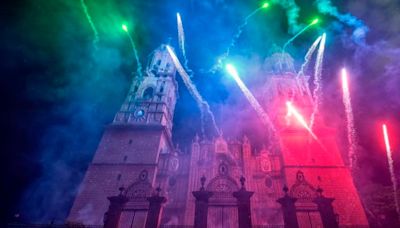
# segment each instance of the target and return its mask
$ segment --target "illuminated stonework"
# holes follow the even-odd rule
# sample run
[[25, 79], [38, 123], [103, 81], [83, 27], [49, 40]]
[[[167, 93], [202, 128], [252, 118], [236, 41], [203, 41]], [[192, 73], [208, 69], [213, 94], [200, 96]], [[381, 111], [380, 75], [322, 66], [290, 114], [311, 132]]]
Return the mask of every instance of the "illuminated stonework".
[[[309, 89], [307, 76], [297, 77], [294, 71], [293, 60], [288, 54], [284, 52], [285, 64], [281, 65], [268, 62], [273, 60], [278, 61], [282, 56], [278, 54], [273, 55], [267, 62], [272, 69], [260, 95], [263, 104], [276, 127], [278, 139], [273, 142], [266, 142], [260, 151], [255, 151], [249, 138], [243, 135], [241, 139], [226, 139], [222, 134], [212, 140], [208, 140], [197, 136], [193, 138], [189, 153], [182, 153], [179, 148], [172, 145], [172, 123], [175, 105], [178, 97], [173, 64], [164, 45], [154, 51], [144, 77], [135, 79], [126, 99], [111, 125], [106, 128], [94, 158], [89, 167], [69, 215], [68, 221], [102, 226], [104, 214], [107, 210], [106, 220], [112, 225], [112, 203], [122, 202], [117, 218], [119, 227], [142, 227], [149, 222], [148, 216], [155, 218], [159, 215], [160, 226], [186, 225], [193, 226], [195, 219], [196, 200], [206, 204], [208, 221], [202, 221], [210, 227], [238, 227], [250, 221], [254, 225], [284, 225], [282, 205], [276, 201], [285, 195], [282, 189], [286, 189], [286, 199], [297, 198], [295, 216], [300, 227], [317, 227], [323, 224], [317, 202], [333, 198], [333, 207], [340, 225], [351, 225], [367, 226], [367, 220], [349, 170], [345, 165], [335, 142], [335, 132], [324, 125], [322, 120], [317, 119], [315, 130], [321, 143], [314, 142], [308, 132], [291, 117], [287, 117], [286, 102], [290, 100], [305, 115], [309, 115], [313, 105], [313, 100]], [[158, 203], [163, 207], [161, 211], [151, 209], [153, 203]], [[241, 215], [248, 212], [247, 220], [240, 222]], [[242, 211], [238, 213], [239, 203]], [[324, 190], [324, 199], [320, 187]], [[200, 214], [198, 218], [206, 218]], [[247, 205], [245, 199], [250, 199]]]

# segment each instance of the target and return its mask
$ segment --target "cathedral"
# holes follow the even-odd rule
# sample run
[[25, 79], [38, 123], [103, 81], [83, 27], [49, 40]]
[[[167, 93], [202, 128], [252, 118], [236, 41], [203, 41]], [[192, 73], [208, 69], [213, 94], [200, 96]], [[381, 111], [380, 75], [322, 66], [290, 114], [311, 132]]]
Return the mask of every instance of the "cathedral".
[[275, 126], [275, 133], [270, 136], [262, 149], [255, 152], [251, 139], [244, 135], [235, 140], [227, 139], [222, 133], [211, 140], [206, 137], [194, 136], [189, 153], [183, 153], [172, 143], [172, 134], [174, 111], [178, 97], [178, 88], [176, 67], [164, 44], [151, 53], [149, 63], [143, 75], [134, 79], [125, 100], [112, 123], [107, 126], [91, 163], [80, 186], [67, 220], [71, 223], [77, 224], [127, 228], [132, 227], [368, 227], [366, 215], [349, 169], [342, 157], [337, 144], [335, 130], [325, 126], [321, 116], [316, 116], [314, 130], [319, 139], [313, 139], [307, 131], [287, 111], [287, 101], [293, 103], [305, 115], [310, 116], [313, 108], [313, 99], [308, 85], [309, 76], [295, 74], [293, 61], [288, 54], [276, 53], [267, 59], [268, 67], [266, 80], [262, 87], [260, 104], [264, 107]]

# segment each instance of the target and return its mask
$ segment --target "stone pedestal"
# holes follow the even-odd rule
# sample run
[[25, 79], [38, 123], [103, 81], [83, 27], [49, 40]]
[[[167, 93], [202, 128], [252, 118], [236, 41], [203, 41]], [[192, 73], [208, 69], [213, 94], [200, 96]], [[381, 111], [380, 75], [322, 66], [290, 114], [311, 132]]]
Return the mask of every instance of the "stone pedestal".
[[161, 188], [157, 188], [157, 192], [156, 194], [152, 196], [147, 198], [147, 199], [149, 202], [149, 210], [147, 214], [146, 225], [145, 223], [145, 228], [157, 228], [160, 220], [160, 215], [162, 207], [162, 203], [163, 205], [166, 201], [166, 198], [160, 195]]
[[338, 222], [333, 208], [332, 203], [334, 200], [334, 198], [328, 198], [323, 196], [322, 193], [323, 189], [319, 188], [317, 190], [318, 196], [312, 201], [317, 204], [319, 213], [320, 213], [321, 219], [324, 227], [329, 228], [338, 228]]
[[122, 193], [124, 189], [120, 187], [120, 191], [121, 193], [117, 196], [112, 196], [107, 198], [110, 202], [110, 204], [108, 210], [105, 214], [104, 217], [104, 228], [118, 228], [119, 226], [119, 222], [123, 207], [125, 206], [126, 202], [128, 202], [128, 198], [123, 195]]
[[213, 195], [213, 193], [205, 190], [204, 185], [206, 179], [204, 176], [201, 178], [201, 182], [202, 186], [199, 191], [193, 191], [192, 193], [195, 198], [196, 198], [195, 207], [194, 228], [206, 228], [207, 226], [208, 206], [208, 202], [209, 198]]
[[286, 186], [282, 189], [285, 193], [284, 197], [278, 199], [277, 201], [282, 207], [284, 226], [286, 228], [299, 228], [296, 212], [295, 203], [297, 199], [289, 196], [287, 192], [288, 192], [288, 188]]
[[252, 227], [251, 214], [250, 199], [254, 193], [246, 190], [244, 185], [245, 179], [246, 178], [242, 177], [240, 179], [242, 186], [240, 190], [236, 192], [233, 192], [233, 196], [237, 199], [238, 209], [238, 218], [239, 228], [248, 228]]

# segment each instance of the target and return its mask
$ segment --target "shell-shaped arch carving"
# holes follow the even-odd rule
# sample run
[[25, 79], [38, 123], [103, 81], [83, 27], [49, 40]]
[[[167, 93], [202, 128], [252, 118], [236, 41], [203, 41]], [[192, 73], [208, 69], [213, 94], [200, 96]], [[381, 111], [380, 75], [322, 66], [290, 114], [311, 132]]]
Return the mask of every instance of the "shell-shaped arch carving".
[[208, 192], [209, 191], [213, 192], [213, 197], [211, 197], [215, 199], [222, 200], [221, 201], [234, 199], [232, 193], [239, 190], [239, 187], [237, 183], [234, 179], [229, 176], [224, 176], [220, 175], [210, 180], [210, 181], [206, 188]]
[[153, 190], [152, 186], [148, 179], [148, 172], [147, 170], [143, 170], [139, 175], [139, 176], [136, 181], [126, 188], [125, 192], [125, 196], [130, 200], [128, 201], [146, 201], [146, 198], [149, 197]]

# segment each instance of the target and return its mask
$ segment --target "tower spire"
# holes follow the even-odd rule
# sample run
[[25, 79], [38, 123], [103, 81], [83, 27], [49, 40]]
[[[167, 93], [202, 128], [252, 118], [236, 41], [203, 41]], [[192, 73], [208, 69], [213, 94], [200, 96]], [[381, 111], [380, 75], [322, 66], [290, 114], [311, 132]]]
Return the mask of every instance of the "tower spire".
[[170, 132], [172, 125], [173, 114], [177, 97], [177, 83], [175, 79], [176, 70], [164, 43], [155, 49], [152, 53], [143, 78], [138, 77], [134, 78], [130, 89], [124, 102], [115, 117], [113, 123], [116, 124], [160, 124], [167, 127]]

